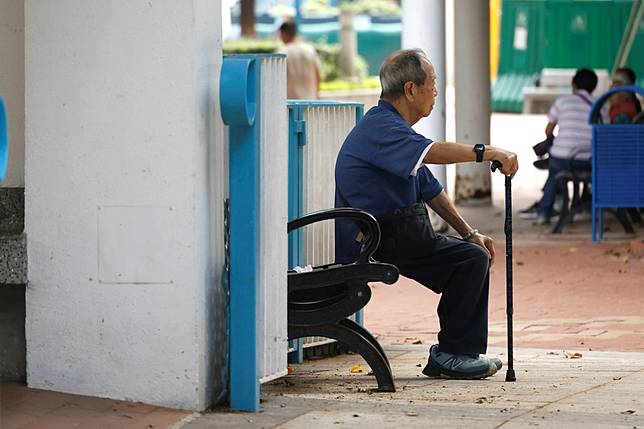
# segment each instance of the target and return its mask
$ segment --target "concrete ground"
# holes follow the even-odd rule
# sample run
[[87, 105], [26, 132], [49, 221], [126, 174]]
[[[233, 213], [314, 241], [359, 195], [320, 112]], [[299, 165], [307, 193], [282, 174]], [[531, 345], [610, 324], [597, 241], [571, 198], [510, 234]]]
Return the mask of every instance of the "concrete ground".
[[[427, 346], [435, 341], [439, 327], [435, 312], [439, 296], [406, 278], [391, 286], [376, 284], [372, 286], [373, 296], [365, 311], [365, 326], [379, 337], [391, 361], [398, 390], [394, 394], [369, 393], [376, 380], [366, 374], [368, 368], [358, 355], [345, 355], [293, 365], [293, 374], [262, 387], [262, 412], [255, 414], [233, 412], [220, 408], [203, 415], [124, 402], [40, 391], [13, 384], [0, 384], [0, 428], [180, 428], [206, 428], [411, 427], [424, 427], [435, 424], [451, 427], [644, 427], [644, 246], [644, 229], [638, 226], [636, 235], [624, 234], [611, 216], [605, 218], [608, 229], [601, 244], [591, 243], [589, 220], [569, 225], [561, 235], [552, 235], [548, 229], [519, 219], [515, 212], [537, 199], [546, 174], [531, 167], [531, 146], [540, 135], [545, 124], [544, 115], [492, 115], [493, 144], [517, 151], [522, 167], [513, 181], [514, 210], [515, 332], [517, 383], [504, 383], [504, 370], [487, 381], [449, 381], [428, 379], [419, 374], [427, 358]], [[505, 276], [503, 221], [503, 177], [493, 174], [493, 207], [459, 207], [471, 224], [497, 240], [497, 262], [492, 269], [490, 304], [490, 353], [505, 357]], [[366, 372], [354, 375], [348, 370], [358, 362]], [[564, 351], [582, 353], [579, 359], [565, 359]], [[453, 169], [448, 178], [453, 185]]]
[[293, 365], [293, 374], [263, 387], [262, 413], [255, 414], [218, 411], [198, 418], [184, 425], [185, 429], [226, 428], [398, 428], [402, 427], [499, 428], [555, 427], [560, 428], [627, 428], [644, 427], [644, 398], [641, 393], [644, 382], [644, 353], [587, 352], [579, 359], [566, 359], [561, 351], [526, 349], [515, 350], [516, 383], [504, 382], [505, 369], [488, 380], [475, 381], [435, 380], [419, 374], [427, 359], [427, 348], [422, 345], [386, 346], [399, 391], [392, 393], [371, 393], [367, 390], [376, 386], [374, 378], [365, 373], [351, 374], [349, 369], [356, 363], [367, 366], [358, 355], [345, 355]]

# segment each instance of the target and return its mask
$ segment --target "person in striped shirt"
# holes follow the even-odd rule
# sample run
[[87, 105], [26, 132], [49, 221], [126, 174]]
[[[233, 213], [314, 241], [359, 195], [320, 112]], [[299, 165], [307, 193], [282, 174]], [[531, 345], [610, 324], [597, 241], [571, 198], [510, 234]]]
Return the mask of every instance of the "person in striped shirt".
[[577, 71], [572, 80], [572, 93], [558, 98], [551, 107], [548, 114], [548, 123], [545, 130], [547, 136], [552, 136], [557, 127], [557, 133], [550, 148], [549, 173], [544, 189], [543, 197], [532, 214], [538, 224], [548, 224], [554, 213], [553, 207], [556, 194], [555, 176], [560, 172], [568, 169], [583, 170], [590, 170], [592, 128], [588, 121], [589, 115], [594, 99], [591, 95], [597, 84], [598, 78], [593, 70], [582, 68]]

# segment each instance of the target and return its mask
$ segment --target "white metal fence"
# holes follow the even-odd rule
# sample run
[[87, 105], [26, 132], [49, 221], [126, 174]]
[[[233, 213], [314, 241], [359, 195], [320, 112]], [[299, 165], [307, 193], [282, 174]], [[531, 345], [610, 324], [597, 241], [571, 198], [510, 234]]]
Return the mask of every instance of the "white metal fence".
[[[357, 103], [321, 102], [312, 102], [308, 104], [301, 104], [306, 144], [303, 146], [302, 177], [302, 214], [335, 207], [335, 164], [337, 155], [344, 140], [362, 114], [362, 105]], [[321, 265], [333, 262], [335, 258], [335, 234], [333, 221], [325, 221], [308, 226], [302, 236], [303, 244], [302, 264]], [[319, 346], [332, 341], [322, 337], [309, 337], [302, 340], [303, 347]]]
[[261, 62], [260, 167], [260, 217], [261, 221], [260, 246], [260, 278], [258, 307], [258, 348], [261, 354], [259, 369], [260, 381], [263, 383], [287, 374], [287, 352], [288, 348], [287, 333], [287, 237], [286, 226], [288, 219], [288, 125], [286, 101], [286, 58], [268, 57]]

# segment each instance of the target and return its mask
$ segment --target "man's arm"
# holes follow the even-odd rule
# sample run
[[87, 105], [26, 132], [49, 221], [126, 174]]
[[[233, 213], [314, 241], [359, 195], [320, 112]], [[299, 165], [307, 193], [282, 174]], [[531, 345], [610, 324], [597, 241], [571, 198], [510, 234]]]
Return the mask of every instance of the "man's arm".
[[[443, 142], [434, 142], [422, 161], [427, 164], [446, 164], [476, 161], [476, 155], [473, 150], [473, 146], [464, 144]], [[483, 159], [487, 161], [491, 161], [496, 160], [501, 162], [502, 166], [500, 170], [502, 174], [513, 176], [518, 169], [518, 158], [514, 153], [492, 146], [486, 146]]]
[[[460, 234], [462, 237], [474, 230], [460, 214], [446, 193], [442, 190], [438, 195], [428, 202], [429, 206], [459, 234]], [[490, 259], [490, 264], [493, 264], [495, 256], [494, 242], [492, 238], [476, 233], [468, 241], [479, 245], [487, 252]]]
[[551, 137], [553, 135], [555, 127], [556, 127], [556, 122], [548, 122], [548, 123], [545, 129], [545, 133], [547, 137]]

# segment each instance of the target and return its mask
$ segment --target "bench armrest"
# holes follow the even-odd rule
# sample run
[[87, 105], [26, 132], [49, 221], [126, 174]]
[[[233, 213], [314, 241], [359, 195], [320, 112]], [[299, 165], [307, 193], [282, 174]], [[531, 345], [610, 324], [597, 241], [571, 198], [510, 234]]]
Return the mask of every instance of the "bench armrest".
[[288, 232], [292, 231], [310, 224], [326, 220], [343, 218], [355, 220], [361, 223], [364, 227], [363, 232], [365, 236], [356, 262], [361, 263], [368, 263], [370, 258], [376, 250], [379, 244], [380, 238], [380, 229], [377, 221], [372, 215], [364, 211], [353, 208], [335, 208], [314, 212], [288, 222]]

